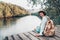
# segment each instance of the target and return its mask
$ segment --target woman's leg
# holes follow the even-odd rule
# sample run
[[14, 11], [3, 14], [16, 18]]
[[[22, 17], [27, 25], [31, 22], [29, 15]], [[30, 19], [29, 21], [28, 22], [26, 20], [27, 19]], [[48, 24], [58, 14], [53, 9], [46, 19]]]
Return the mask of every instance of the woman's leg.
[[36, 32], [39, 33], [40, 33], [40, 26], [37, 26], [36, 28]]

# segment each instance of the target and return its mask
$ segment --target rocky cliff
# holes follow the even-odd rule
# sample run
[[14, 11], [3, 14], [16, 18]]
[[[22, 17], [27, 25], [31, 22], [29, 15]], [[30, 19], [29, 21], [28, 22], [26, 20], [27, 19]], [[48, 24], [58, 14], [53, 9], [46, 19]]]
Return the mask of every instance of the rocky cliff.
[[10, 3], [0, 2], [0, 18], [8, 17], [12, 17], [17, 16], [24, 15], [28, 14], [28, 11], [27, 11], [23, 8], [19, 6], [11, 4]]

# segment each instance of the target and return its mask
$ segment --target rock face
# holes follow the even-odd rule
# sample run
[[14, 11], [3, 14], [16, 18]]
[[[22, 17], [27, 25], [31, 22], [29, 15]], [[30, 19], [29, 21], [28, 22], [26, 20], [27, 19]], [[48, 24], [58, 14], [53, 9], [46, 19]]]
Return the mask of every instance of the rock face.
[[6, 3], [2, 2], [0, 2], [0, 18], [9, 17], [17, 16], [24, 15], [28, 14], [28, 11], [21, 7], [16, 5]]

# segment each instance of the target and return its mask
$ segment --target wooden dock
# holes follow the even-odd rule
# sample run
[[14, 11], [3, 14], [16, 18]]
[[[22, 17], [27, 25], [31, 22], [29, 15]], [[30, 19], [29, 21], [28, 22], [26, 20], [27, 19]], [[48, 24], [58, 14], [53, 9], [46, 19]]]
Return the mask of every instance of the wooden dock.
[[60, 26], [58, 26], [57, 28], [56, 26], [55, 36], [51, 37], [44, 37], [46, 36], [40, 37], [36, 37], [33, 35], [37, 34], [33, 31], [28, 32], [24, 33], [16, 34], [17, 35], [6, 36], [4, 40], [60, 40]]

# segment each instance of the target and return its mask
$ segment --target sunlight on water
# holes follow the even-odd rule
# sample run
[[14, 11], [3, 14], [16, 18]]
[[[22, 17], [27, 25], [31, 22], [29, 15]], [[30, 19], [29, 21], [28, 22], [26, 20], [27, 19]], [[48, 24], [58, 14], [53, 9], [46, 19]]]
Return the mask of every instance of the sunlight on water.
[[0, 38], [3, 37], [4, 38], [6, 36], [12, 35], [20, 33], [27, 32], [32, 30], [36, 27], [40, 25], [41, 21], [38, 17], [34, 16], [26, 16], [21, 18], [17, 20], [16, 19], [16, 24], [15, 25], [11, 25], [11, 27], [4, 28], [0, 30], [1, 34], [0, 35], [1, 37]]

